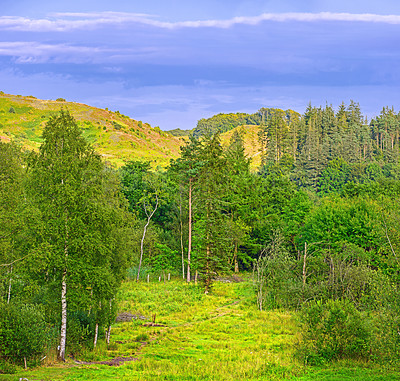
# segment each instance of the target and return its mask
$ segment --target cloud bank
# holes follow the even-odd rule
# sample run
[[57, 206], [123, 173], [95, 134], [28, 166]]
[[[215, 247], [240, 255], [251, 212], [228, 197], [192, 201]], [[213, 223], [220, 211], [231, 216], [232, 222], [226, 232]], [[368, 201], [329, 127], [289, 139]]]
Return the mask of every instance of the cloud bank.
[[289, 22], [293, 21], [306, 23], [315, 22], [326, 22], [335, 21], [348, 22], [379, 23], [400, 25], [400, 15], [383, 15], [366, 13], [362, 14], [322, 12], [318, 13], [264, 13], [260, 15], [248, 17], [244, 16], [231, 18], [226, 20], [203, 20], [191, 21], [169, 22], [160, 21], [154, 16], [146, 14], [115, 12], [101, 12], [81, 13], [57, 13], [51, 14], [48, 18], [34, 19], [25, 17], [5, 16], [0, 16], [0, 30], [42, 32], [61, 32], [74, 30], [91, 29], [114, 26], [115, 27], [125, 27], [134, 24], [140, 24], [165, 29], [194, 28], [216, 28], [223, 29], [230, 28], [236, 25], [257, 25], [263, 22], [269, 21], [278, 22]]

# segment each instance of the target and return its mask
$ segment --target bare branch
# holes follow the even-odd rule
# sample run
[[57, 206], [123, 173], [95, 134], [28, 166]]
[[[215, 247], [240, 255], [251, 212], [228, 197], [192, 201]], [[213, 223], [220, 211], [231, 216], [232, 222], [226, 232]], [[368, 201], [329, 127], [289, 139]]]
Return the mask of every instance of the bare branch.
[[14, 261], [7, 264], [0, 264], [0, 267], [4, 267], [11, 266], [15, 263], [24, 259], [30, 255], [27, 255], [23, 257], [15, 260]]

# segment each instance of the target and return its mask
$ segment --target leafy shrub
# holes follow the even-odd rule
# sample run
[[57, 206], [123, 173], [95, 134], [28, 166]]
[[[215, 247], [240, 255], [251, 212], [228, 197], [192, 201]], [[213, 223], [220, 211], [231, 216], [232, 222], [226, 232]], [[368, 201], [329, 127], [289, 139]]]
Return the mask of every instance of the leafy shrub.
[[400, 317], [398, 312], [383, 309], [374, 316], [375, 329], [374, 340], [372, 344], [372, 360], [386, 364], [400, 359]]
[[66, 102], [66, 99], [62, 98], [57, 98], [56, 101], [61, 102]]
[[67, 339], [67, 345], [70, 352], [75, 353], [79, 353], [85, 345], [89, 344], [89, 347], [94, 337], [95, 326], [94, 315], [90, 315], [85, 311], [76, 311], [68, 314], [67, 323], [67, 330], [68, 334]]
[[299, 349], [299, 353], [306, 363], [313, 365], [344, 358], [362, 358], [369, 359], [371, 351], [371, 342], [374, 330], [372, 320], [366, 313], [358, 311], [352, 303], [346, 300], [329, 300], [325, 303], [319, 301], [305, 304], [300, 312], [301, 332], [302, 338]]
[[12, 106], [11, 108], [10, 106], [9, 113], [14, 113], [15, 115], [15, 110]]
[[35, 364], [44, 355], [48, 338], [48, 331], [45, 320], [44, 308], [40, 305], [28, 304], [9, 304], [0, 306], [2, 312], [0, 316], [0, 355], [3, 359], [23, 364], [25, 358], [29, 364]]
[[17, 370], [17, 368], [12, 364], [8, 362], [1, 359], [0, 360], [0, 374], [15, 374]]

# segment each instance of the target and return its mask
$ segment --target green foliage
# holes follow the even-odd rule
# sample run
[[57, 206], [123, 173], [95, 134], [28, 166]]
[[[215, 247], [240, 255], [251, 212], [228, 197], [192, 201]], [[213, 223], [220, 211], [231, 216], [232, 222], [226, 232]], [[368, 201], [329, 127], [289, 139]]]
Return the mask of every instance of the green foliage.
[[155, 271], [172, 270], [177, 267], [176, 264], [176, 260], [178, 252], [177, 250], [173, 250], [165, 244], [158, 243], [154, 243], [158, 251], [155, 255], [152, 260], [152, 267]]
[[96, 323], [94, 313], [90, 314], [86, 311], [78, 310], [79, 311], [74, 311], [68, 314], [67, 322], [68, 342], [68, 350], [72, 355], [76, 356], [82, 351], [85, 346], [91, 348], [94, 336], [95, 326]]
[[67, 112], [62, 111], [48, 122], [43, 133], [44, 142], [37, 153], [31, 153], [29, 172], [29, 197], [40, 213], [40, 219], [32, 232], [33, 246], [26, 261], [28, 277], [42, 286], [46, 285], [59, 292], [48, 295], [55, 305], [59, 304], [66, 305], [59, 298], [60, 285], [68, 285], [67, 304], [70, 311], [95, 309], [99, 313], [99, 305], [108, 310], [109, 302], [114, 296], [120, 283], [125, 275], [128, 241], [126, 234], [129, 218], [126, 213], [126, 205], [119, 191], [119, 185], [115, 173], [105, 167], [100, 158], [82, 136], [80, 130], [72, 116]]
[[15, 114], [15, 109], [12, 107], [10, 107], [8, 112], [11, 113]]
[[318, 188], [319, 192], [323, 194], [327, 194], [332, 192], [336, 192], [340, 193], [348, 181], [349, 180], [350, 170], [349, 165], [341, 158], [336, 158], [329, 163], [326, 168], [322, 171], [321, 176], [318, 181]]
[[31, 365], [37, 364], [40, 359], [44, 355], [49, 338], [49, 332], [45, 320], [44, 308], [40, 305], [24, 304], [1, 304], [0, 325], [0, 356], [4, 359], [23, 365], [25, 359]]
[[192, 131], [190, 130], [183, 130], [179, 128], [175, 129], [173, 129], [171, 130], [165, 131], [165, 133], [170, 135], [180, 137], [184, 136], [188, 136], [190, 135]]
[[295, 262], [288, 252], [285, 246], [284, 237], [278, 229], [272, 232], [268, 243], [264, 247], [254, 265], [255, 279], [255, 286], [257, 294], [257, 299], [259, 310], [287, 307], [295, 307], [298, 300], [295, 296], [299, 291], [299, 278], [292, 270], [295, 264]]
[[373, 331], [371, 318], [365, 313], [359, 312], [352, 303], [346, 300], [329, 300], [324, 303], [318, 301], [309, 303], [302, 308], [300, 315], [302, 339], [300, 353], [303, 358], [305, 363], [313, 365], [320, 364], [326, 361], [336, 360], [344, 358], [359, 358], [368, 359], [370, 356], [371, 343]]
[[202, 142], [202, 149], [198, 158], [202, 163], [197, 182], [197, 188], [198, 192], [197, 199], [202, 208], [197, 210], [196, 219], [197, 221], [196, 230], [198, 246], [197, 261], [197, 266], [202, 277], [207, 293], [210, 289], [214, 278], [221, 271], [226, 269], [227, 261], [227, 253], [230, 247], [226, 245], [225, 226], [225, 217], [222, 212], [223, 208], [222, 196], [226, 187], [226, 178], [225, 174], [226, 160], [223, 156], [223, 153], [219, 138], [219, 133], [214, 135], [206, 136]]

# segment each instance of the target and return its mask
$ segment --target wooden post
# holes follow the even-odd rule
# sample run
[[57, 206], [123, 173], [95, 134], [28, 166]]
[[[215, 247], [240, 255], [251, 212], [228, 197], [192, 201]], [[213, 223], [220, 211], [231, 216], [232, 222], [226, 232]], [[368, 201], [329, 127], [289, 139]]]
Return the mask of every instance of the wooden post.
[[195, 285], [197, 285], [198, 273], [198, 272], [196, 269], [195, 276]]
[[170, 273], [168, 273], [168, 281], [170, 281]]
[[147, 274], [147, 283], [149, 283], [149, 274]]

